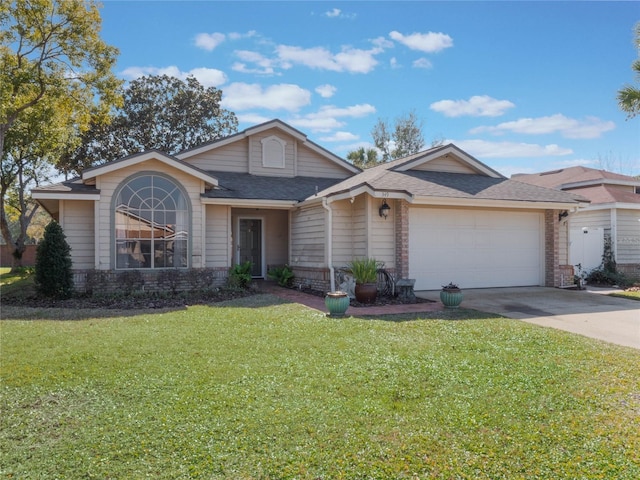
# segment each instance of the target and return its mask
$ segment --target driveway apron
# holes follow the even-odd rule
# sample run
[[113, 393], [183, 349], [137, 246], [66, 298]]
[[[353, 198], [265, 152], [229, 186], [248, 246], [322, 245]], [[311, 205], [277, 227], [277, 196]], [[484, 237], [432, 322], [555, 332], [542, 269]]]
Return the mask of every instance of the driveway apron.
[[[464, 290], [464, 299], [461, 307], [494, 313], [510, 318], [522, 320], [542, 326], [555, 328], [620, 345], [640, 349], [640, 302], [606, 295], [610, 290], [598, 289], [578, 290], [569, 290], [541, 287], [523, 287], [521, 288], [501, 288]], [[437, 301], [439, 295], [439, 291], [422, 291], [415, 294], [421, 297]]]

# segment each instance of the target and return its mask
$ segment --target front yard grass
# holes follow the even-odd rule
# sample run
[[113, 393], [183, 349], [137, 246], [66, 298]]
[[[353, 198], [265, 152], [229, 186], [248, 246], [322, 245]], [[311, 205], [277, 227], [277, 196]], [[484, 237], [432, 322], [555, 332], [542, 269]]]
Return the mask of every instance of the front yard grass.
[[319, 312], [263, 294], [221, 304], [107, 317], [98, 312], [85, 312], [75, 320], [6, 320], [13, 317], [64, 318], [59, 312], [13, 308], [1, 316], [0, 474], [1, 478], [235, 478], [346, 478], [540, 479], [557, 478], [640, 478], [640, 351], [520, 322], [461, 311], [462, 322], [434, 318], [330, 319]]

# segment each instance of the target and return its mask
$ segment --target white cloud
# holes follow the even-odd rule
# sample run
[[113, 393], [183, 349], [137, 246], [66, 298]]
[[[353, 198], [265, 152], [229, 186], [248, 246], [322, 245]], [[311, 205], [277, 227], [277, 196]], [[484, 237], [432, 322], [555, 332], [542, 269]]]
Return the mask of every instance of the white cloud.
[[196, 35], [195, 40], [195, 45], [207, 51], [212, 51], [226, 39], [225, 35], [221, 33], [215, 32], [217, 33], [200, 33]]
[[396, 31], [391, 31], [389, 37], [413, 50], [416, 50], [428, 53], [436, 53], [453, 46], [453, 40], [449, 35], [442, 33], [429, 32], [427, 33], [413, 33], [408, 35], [404, 35]]
[[247, 110], [255, 108], [263, 108], [269, 110], [276, 110], [297, 111], [302, 107], [309, 104], [311, 100], [311, 92], [293, 84], [280, 84], [270, 86], [264, 89], [258, 84], [232, 83], [224, 89], [224, 95], [221, 103], [223, 107], [233, 111], [240, 110]]
[[431, 104], [430, 108], [435, 111], [442, 113], [448, 117], [471, 116], [489, 116], [493, 117], [503, 115], [507, 110], [516, 106], [508, 100], [498, 100], [486, 95], [481, 96], [473, 96], [466, 100], [442, 100]]
[[323, 15], [329, 18], [333, 18], [350, 19], [354, 18], [357, 16], [353, 13], [349, 14], [344, 12], [341, 9], [335, 8], [332, 9], [324, 13]]
[[615, 123], [611, 121], [604, 121], [596, 117], [587, 117], [583, 120], [574, 119], [561, 114], [553, 114], [555, 115], [533, 118], [522, 118], [514, 121], [502, 123], [496, 126], [488, 127], [478, 127], [472, 130], [471, 133], [482, 133], [487, 132], [495, 134], [501, 134], [505, 132], [511, 132], [527, 134], [543, 134], [560, 133], [564, 138], [575, 139], [586, 139], [599, 138], [602, 134], [615, 128]]
[[247, 112], [249, 113], [236, 113], [237, 118], [240, 123], [244, 123], [252, 125], [258, 125], [264, 123], [268, 121], [273, 120], [273, 117], [268, 117], [255, 113]]
[[206, 87], [223, 85], [227, 80], [226, 74], [220, 70], [207, 68], [196, 68], [186, 72], [181, 71], [177, 66], [159, 67], [141, 67], [136, 66], [125, 69], [121, 73], [124, 77], [130, 79], [135, 79], [143, 76], [154, 75], [166, 75], [175, 77], [183, 80], [192, 74], [202, 85]]
[[336, 93], [337, 89], [335, 86], [328, 84], [324, 84], [324, 85], [317, 86], [315, 90], [321, 97], [326, 98], [330, 98]]
[[239, 40], [245, 38], [249, 38], [253, 37], [257, 35], [257, 33], [254, 29], [245, 33], [233, 32], [232, 32], [228, 34], [228, 38], [232, 40]]
[[340, 72], [346, 71], [352, 73], [369, 73], [378, 63], [374, 56], [383, 50], [378, 47], [368, 50], [357, 49], [349, 47], [344, 47], [340, 53], [334, 54], [328, 50], [322, 47], [304, 48], [295, 46], [279, 45], [276, 49], [277, 54], [283, 68], [291, 68], [294, 64], [298, 64], [306, 66], [310, 68]]
[[351, 106], [345, 107], [325, 106], [321, 107], [319, 111], [308, 115], [308, 117], [313, 118], [345, 117], [354, 118], [360, 118], [375, 113], [376, 111], [375, 107], [369, 104], [358, 104]]
[[294, 118], [289, 121], [292, 125], [301, 128], [306, 128], [315, 131], [325, 132], [343, 127], [346, 123], [339, 118], [358, 118], [375, 113], [375, 107], [368, 104], [360, 104], [346, 107], [325, 106], [321, 107], [318, 111]]
[[[232, 65], [232, 70], [244, 73], [248, 73], [266, 75], [272, 75], [275, 73], [273, 61], [270, 59], [257, 52], [245, 50], [239, 50], [234, 52], [236, 56], [242, 60], [243, 62], [237, 62]], [[248, 68], [244, 62], [249, 62], [256, 64], [258, 68]]]
[[392, 57], [390, 60], [390, 66], [392, 69], [396, 69], [401, 67], [396, 58], [397, 57]]
[[493, 142], [476, 139], [468, 140], [447, 140], [446, 143], [451, 142], [463, 150], [468, 152], [472, 155], [481, 158], [507, 158], [530, 157], [539, 157], [560, 156], [569, 155], [574, 152], [570, 149], [561, 147], [555, 144], [543, 145], [525, 143], [509, 142]]
[[296, 127], [303, 129], [308, 129], [317, 132], [327, 132], [344, 126], [346, 124], [342, 121], [340, 121], [335, 118], [325, 117], [309, 118], [311, 117], [297, 117], [289, 120], [288, 123]]
[[338, 17], [340, 16], [341, 12], [341, 10], [337, 8], [333, 8], [332, 10], [325, 12], [325, 14], [324, 15], [331, 18]]
[[429, 69], [433, 66], [431, 62], [427, 59], [423, 57], [422, 58], [415, 60], [412, 64], [414, 68], [418, 68]]
[[330, 142], [335, 142], [354, 141], [359, 140], [359, 136], [349, 132], [341, 131], [337, 131], [332, 135], [319, 138], [321, 141]]

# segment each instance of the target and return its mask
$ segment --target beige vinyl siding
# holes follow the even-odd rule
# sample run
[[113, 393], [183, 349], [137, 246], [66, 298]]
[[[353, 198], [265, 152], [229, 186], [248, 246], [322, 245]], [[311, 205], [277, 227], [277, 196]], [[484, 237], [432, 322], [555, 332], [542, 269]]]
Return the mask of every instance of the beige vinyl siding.
[[332, 216], [333, 222], [332, 228], [333, 232], [333, 256], [332, 265], [337, 268], [344, 267], [354, 258], [355, 254], [353, 238], [353, 204], [348, 200], [343, 200], [337, 202], [331, 203]]
[[288, 211], [280, 210], [266, 211], [266, 223], [265, 227], [266, 243], [266, 262], [267, 266], [274, 265], [283, 265], [289, 263], [289, 244], [288, 240], [289, 236], [288, 223]]
[[[289, 263], [289, 251], [288, 210], [267, 210], [245, 209], [232, 209], [232, 217], [233, 231], [232, 236], [236, 235], [239, 218], [258, 218], [262, 220], [262, 225], [264, 236], [264, 247], [265, 251], [261, 252], [264, 258], [264, 262], [267, 267], [274, 265], [283, 265]], [[232, 247], [236, 242], [232, 241]]]
[[610, 210], [606, 209], [602, 210], [582, 211], [570, 214], [569, 219], [569, 229], [580, 229], [584, 227], [589, 228], [602, 228], [607, 229], [611, 228], [611, 217]]
[[640, 210], [622, 209], [617, 209], [617, 263], [640, 263]]
[[[295, 141], [292, 137], [285, 135], [280, 131], [272, 129], [249, 137], [249, 146], [250, 158], [249, 173], [254, 175], [267, 176], [290, 177], [295, 176]], [[262, 140], [274, 136], [285, 143], [285, 163], [284, 168], [268, 167], [263, 167], [263, 147]]]
[[297, 176], [328, 178], [337, 178], [339, 179], [346, 178], [352, 174], [336, 163], [322, 157], [312, 150], [303, 145], [299, 145], [298, 150], [298, 155]]
[[452, 156], [443, 156], [417, 166], [412, 170], [432, 171], [443, 172], [458, 173], [473, 174], [477, 173], [465, 163]]
[[327, 212], [320, 203], [309, 207], [300, 208], [292, 213], [291, 218], [291, 241], [292, 245], [291, 252], [292, 257], [291, 262], [292, 266], [309, 267], [316, 267], [320, 268], [326, 266], [325, 255], [326, 233], [325, 221]]
[[392, 209], [390, 211], [387, 219], [379, 216], [379, 209], [383, 202], [382, 199], [376, 199], [372, 197], [368, 197], [370, 205], [369, 248], [369, 256], [385, 263], [384, 264], [385, 268], [395, 268], [395, 223], [393, 217], [395, 212], [393, 210], [395, 206], [393, 202], [388, 202]]
[[179, 183], [187, 193], [191, 204], [192, 216], [190, 225], [191, 257], [190, 267], [199, 268], [204, 266], [202, 238], [202, 222], [203, 214], [200, 193], [203, 188], [203, 182], [179, 170], [171, 168], [162, 162], [155, 160], [150, 160], [141, 164], [124, 168], [102, 176], [97, 179], [97, 187], [100, 191], [101, 199], [99, 205], [99, 212], [100, 218], [98, 235], [99, 255], [99, 268], [106, 269], [114, 268], [115, 264], [112, 258], [113, 238], [113, 224], [112, 199], [114, 192], [123, 181], [132, 175], [141, 172], [155, 173], [160, 172], [167, 174], [175, 181]]
[[62, 213], [62, 217], [60, 222], [68, 243], [71, 248], [71, 254], [73, 261], [72, 269], [93, 269], [95, 265], [94, 226], [94, 201], [68, 200], [63, 200], [61, 209]]
[[569, 221], [562, 221], [559, 226], [559, 265], [569, 265]]
[[205, 248], [205, 266], [208, 268], [219, 268], [230, 267], [232, 263], [231, 256], [231, 233], [230, 228], [231, 224], [230, 217], [230, 207], [226, 206], [210, 205], [206, 205]]
[[188, 163], [198, 168], [208, 171], [219, 171], [240, 173], [244, 173], [248, 172], [248, 139], [242, 139], [224, 146], [197, 155], [184, 160]]

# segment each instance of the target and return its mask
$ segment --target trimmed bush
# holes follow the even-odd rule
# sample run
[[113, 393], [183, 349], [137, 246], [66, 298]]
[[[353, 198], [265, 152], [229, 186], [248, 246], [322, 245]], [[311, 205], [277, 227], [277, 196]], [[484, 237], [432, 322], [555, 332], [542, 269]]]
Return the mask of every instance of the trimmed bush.
[[60, 298], [69, 298], [73, 292], [73, 285], [72, 262], [70, 253], [71, 249], [61, 226], [55, 221], [51, 221], [45, 228], [43, 239], [38, 246], [36, 251], [35, 282], [37, 292], [45, 296]]

